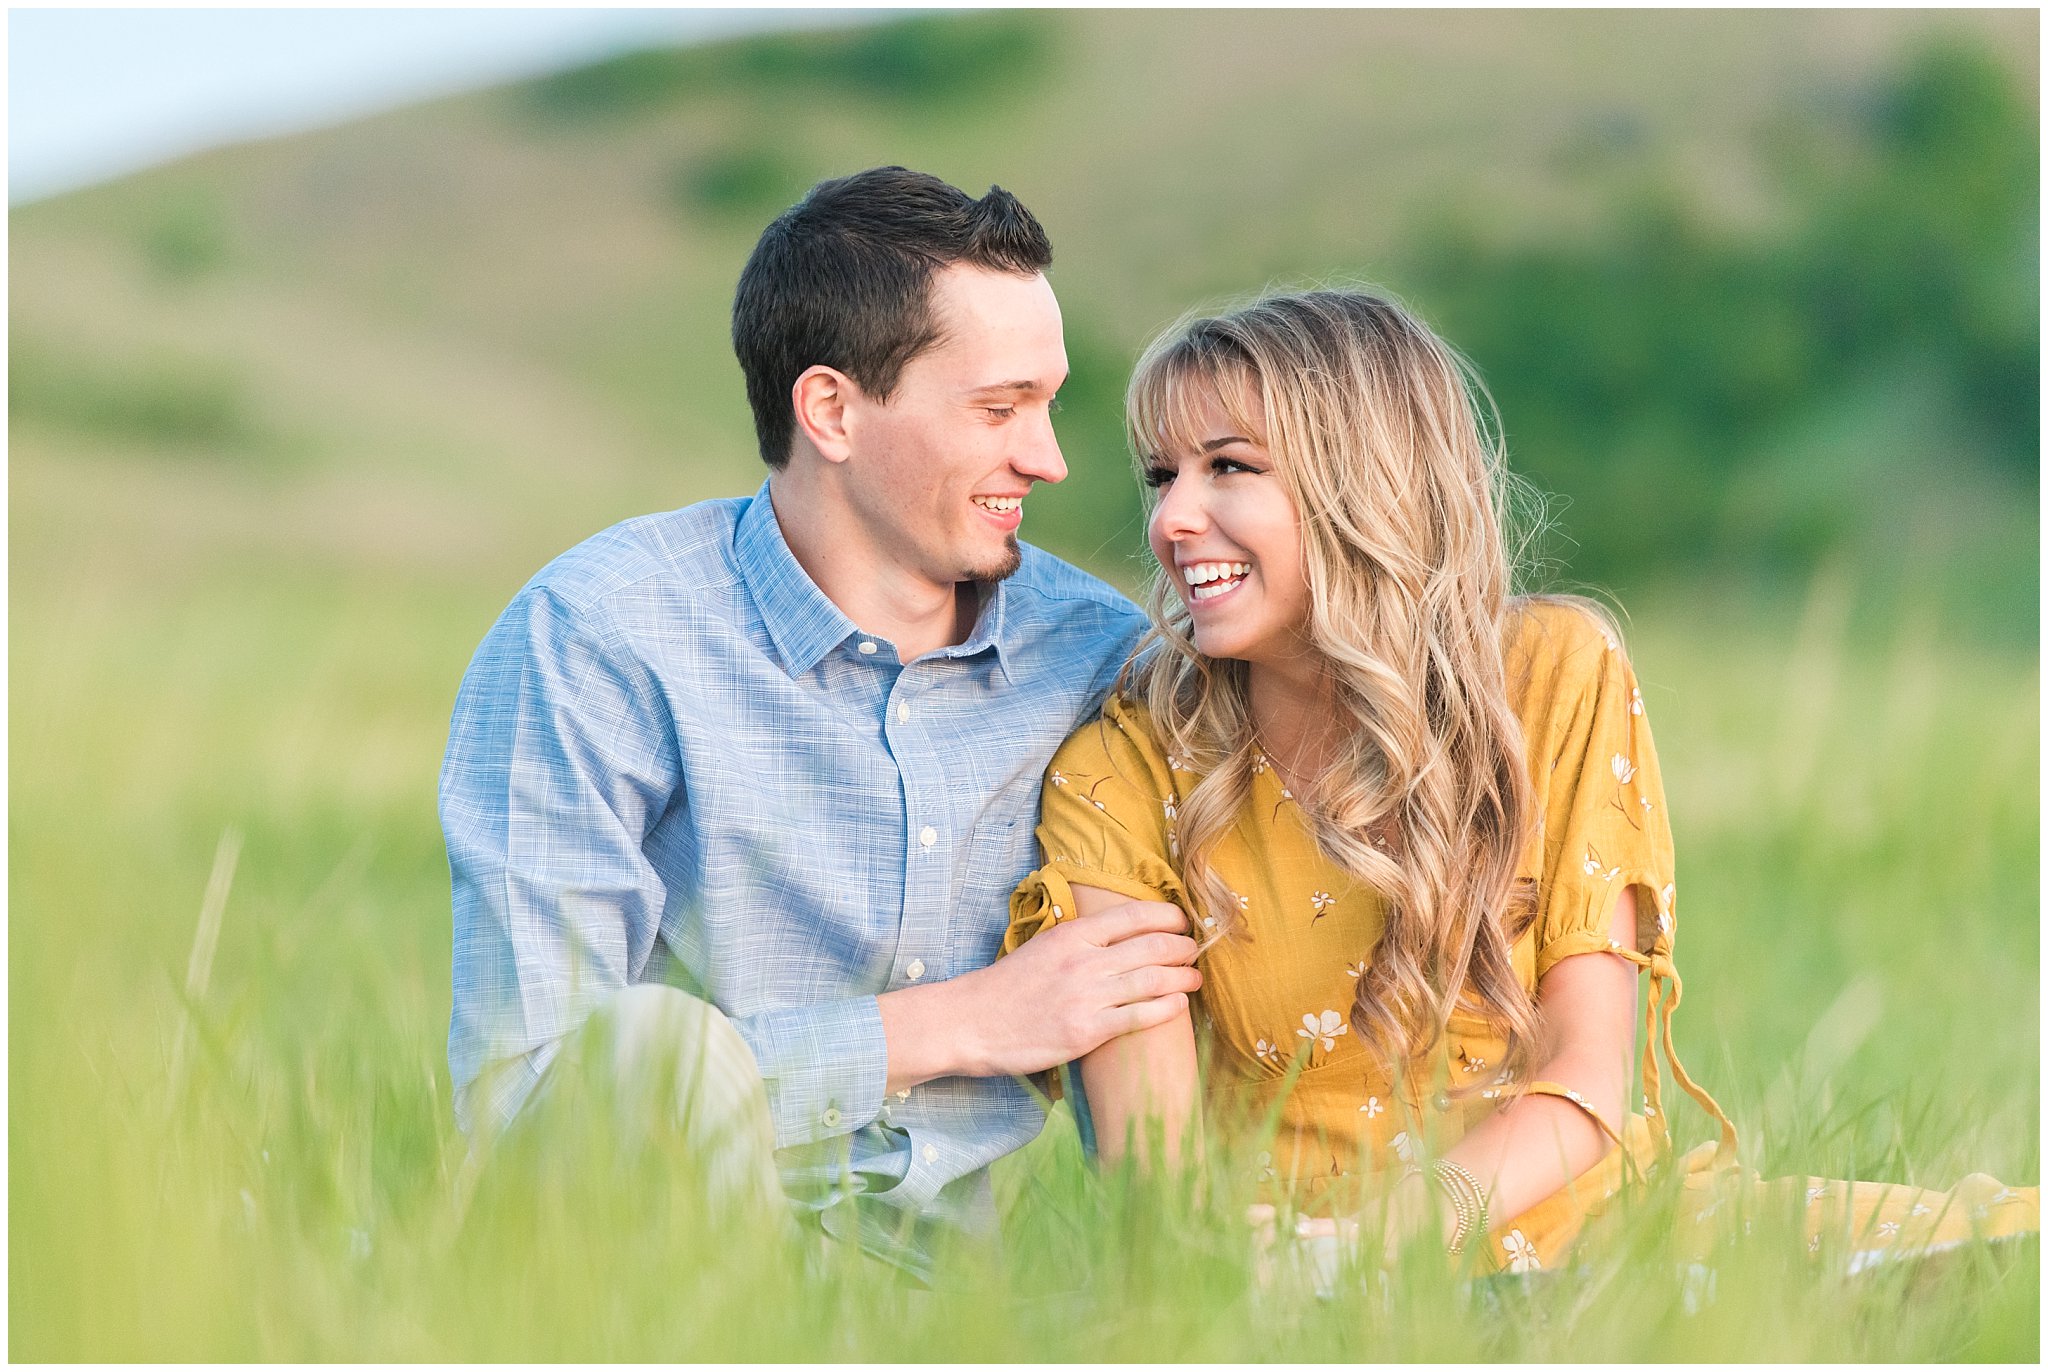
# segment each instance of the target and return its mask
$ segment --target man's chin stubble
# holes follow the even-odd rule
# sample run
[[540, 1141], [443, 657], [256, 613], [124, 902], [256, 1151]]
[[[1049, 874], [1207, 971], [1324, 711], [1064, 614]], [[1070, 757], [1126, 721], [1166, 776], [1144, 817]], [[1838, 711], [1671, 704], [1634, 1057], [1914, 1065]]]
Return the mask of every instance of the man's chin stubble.
[[970, 570], [963, 579], [978, 582], [994, 583], [1004, 580], [1015, 574], [1021, 566], [1021, 548], [1014, 534], [1008, 537], [1005, 548], [1000, 560], [992, 566]]

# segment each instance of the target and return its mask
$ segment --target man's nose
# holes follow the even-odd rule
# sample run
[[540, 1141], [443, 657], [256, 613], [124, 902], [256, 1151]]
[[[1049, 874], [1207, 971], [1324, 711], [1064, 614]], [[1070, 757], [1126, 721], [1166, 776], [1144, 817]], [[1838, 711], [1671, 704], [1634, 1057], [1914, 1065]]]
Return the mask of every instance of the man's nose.
[[1018, 473], [1049, 484], [1061, 481], [1068, 475], [1068, 469], [1048, 414], [1044, 421], [1012, 459], [1011, 466]]

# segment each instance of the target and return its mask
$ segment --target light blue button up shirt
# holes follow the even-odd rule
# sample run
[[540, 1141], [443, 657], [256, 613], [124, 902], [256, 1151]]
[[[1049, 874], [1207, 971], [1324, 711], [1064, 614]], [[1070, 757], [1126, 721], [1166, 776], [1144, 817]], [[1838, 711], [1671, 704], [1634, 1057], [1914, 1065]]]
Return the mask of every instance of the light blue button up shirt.
[[1002, 941], [1011, 889], [1037, 862], [1034, 833], [1042, 774], [1058, 744], [1097, 710], [1145, 624], [1141, 612], [1107, 585], [1029, 546], [1017, 574], [988, 588], [970, 638], [904, 664], [892, 643], [857, 627], [808, 577], [788, 550], [765, 486], [755, 495], [623, 522], [556, 559], [523, 589], [483, 640], [458, 693], [439, 796], [454, 885], [453, 1005], [449, 1049], [459, 1123], [493, 1131], [512, 1118], [568, 1034], [620, 987], [651, 980], [675, 981], [719, 1006], [749, 1045], [768, 1089], [785, 1189], [829, 1228], [922, 1272], [935, 1224], [982, 1230], [993, 1221], [986, 1166], [1036, 1136], [1044, 1115], [1023, 1082], [944, 1077], [889, 1098], [878, 993], [945, 979], [991, 963]]

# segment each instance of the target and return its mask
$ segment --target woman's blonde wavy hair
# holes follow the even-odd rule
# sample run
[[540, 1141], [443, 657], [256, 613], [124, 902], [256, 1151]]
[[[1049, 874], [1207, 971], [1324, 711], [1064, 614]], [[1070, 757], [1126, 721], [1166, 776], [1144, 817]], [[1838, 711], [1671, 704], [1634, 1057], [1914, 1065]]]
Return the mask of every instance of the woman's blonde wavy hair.
[[[1267, 296], [1225, 315], [1183, 320], [1141, 356], [1127, 394], [1127, 433], [1141, 467], [1156, 453], [1197, 451], [1196, 413], [1212, 396], [1241, 432], [1261, 438], [1297, 510], [1311, 609], [1304, 635], [1326, 664], [1343, 730], [1339, 754], [1299, 797], [1323, 855], [1382, 896], [1386, 920], [1349, 1014], [1363, 1041], [1395, 1068], [1432, 1047], [1460, 1001], [1505, 1033], [1509, 1066], [1520, 1078], [1537, 1038], [1536, 1007], [1513, 970], [1509, 948], [1533, 917], [1533, 894], [1515, 875], [1535, 818], [1521, 727], [1508, 702], [1501, 644], [1513, 601], [1503, 507], [1523, 511], [1533, 497], [1507, 473], [1491, 400], [1466, 361], [1393, 300], [1359, 290], [1320, 289]], [[1239, 904], [1208, 861], [1248, 797], [1259, 747], [1249, 710], [1247, 664], [1198, 654], [1188, 613], [1163, 567], [1150, 590], [1151, 634], [1126, 684], [1200, 781], [1178, 807], [1184, 884], [1220, 938], [1228, 935]]]

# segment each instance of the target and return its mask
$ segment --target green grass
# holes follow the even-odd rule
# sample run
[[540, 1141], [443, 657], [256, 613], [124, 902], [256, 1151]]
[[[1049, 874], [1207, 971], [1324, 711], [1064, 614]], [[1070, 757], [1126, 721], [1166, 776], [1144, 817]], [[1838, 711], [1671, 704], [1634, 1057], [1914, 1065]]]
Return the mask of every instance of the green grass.
[[[2036, 1247], [1848, 1281], [1760, 1236], [1722, 1262], [1713, 1302], [1687, 1314], [1685, 1278], [1655, 1252], [1664, 1218], [1652, 1202], [1575, 1272], [1466, 1290], [1423, 1268], [1326, 1303], [1293, 1278], [1259, 1290], [1239, 1226], [1088, 1175], [1063, 1120], [998, 1174], [1010, 1231], [1002, 1253], [959, 1253], [946, 1289], [912, 1297], [863, 1262], [799, 1263], [759, 1239], [718, 1233], [694, 1209], [686, 1159], [657, 1159], [640, 1175], [601, 1165], [508, 1167], [467, 1210], [442, 1050], [447, 1011], [448, 909], [432, 789], [454, 685], [503, 588], [219, 552], [137, 569], [86, 544], [61, 568], [50, 532], [18, 508], [11, 731], [10, 1353], [17, 1358], [1639, 1358], [2032, 1358], [2038, 1348]], [[1785, 614], [1693, 594], [1635, 606], [1632, 642], [1661, 749], [1680, 841], [1681, 1052], [1735, 1114], [1760, 1167], [1947, 1186], [1972, 1169], [2027, 1183], [2038, 1176], [2036, 669], [2031, 659], [1948, 639], [1929, 618], [1852, 633], [1845, 586], [1824, 581]], [[209, 966], [194, 968], [202, 904], [227, 834], [240, 839]], [[1703, 1118], [1680, 1113], [1681, 1141], [1707, 1136]]]

